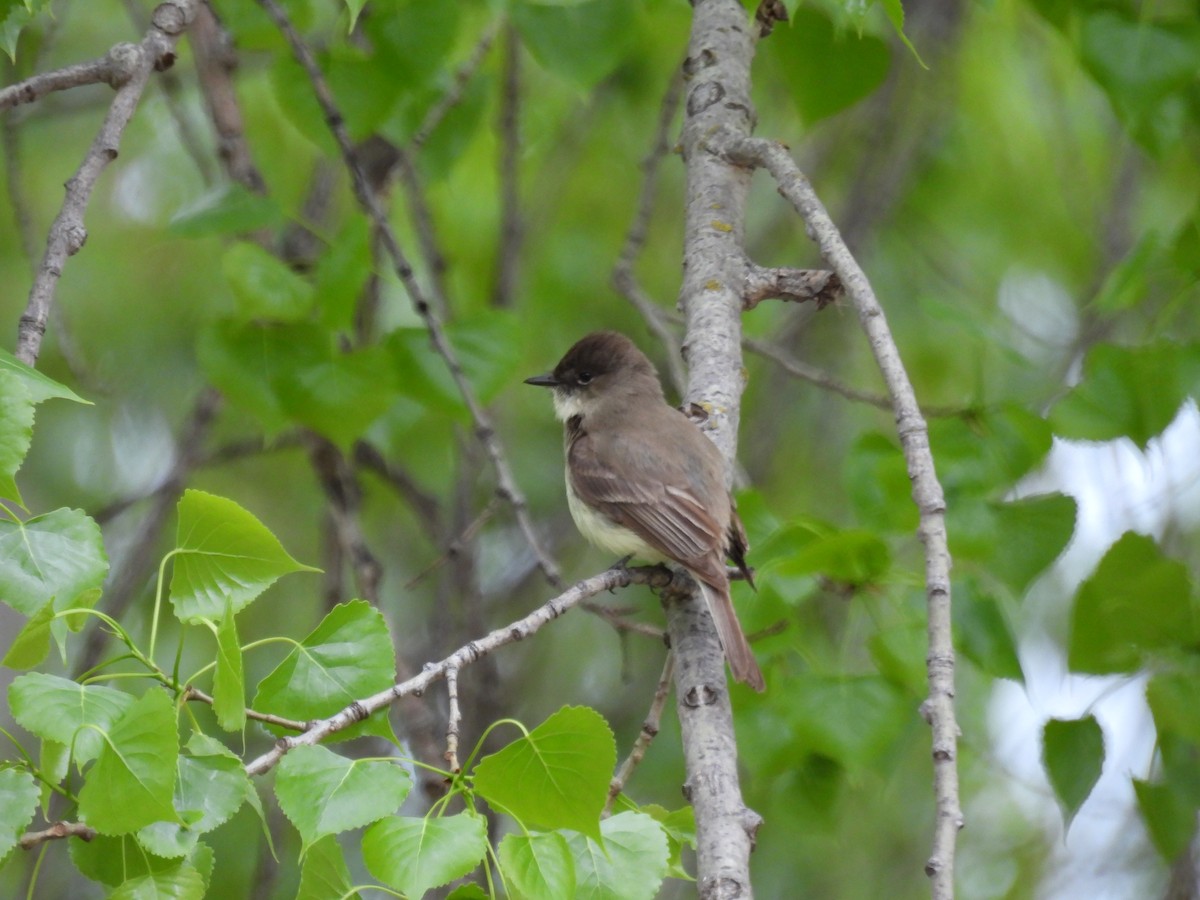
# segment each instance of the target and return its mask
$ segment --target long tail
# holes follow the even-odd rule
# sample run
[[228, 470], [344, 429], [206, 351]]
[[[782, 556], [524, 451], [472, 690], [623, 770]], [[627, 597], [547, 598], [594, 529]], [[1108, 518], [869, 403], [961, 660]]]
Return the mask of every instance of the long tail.
[[745, 636], [734, 609], [727, 584], [723, 586], [712, 585], [698, 578], [703, 593], [731, 671], [735, 679], [748, 685], [760, 693], [766, 689], [762, 673]]

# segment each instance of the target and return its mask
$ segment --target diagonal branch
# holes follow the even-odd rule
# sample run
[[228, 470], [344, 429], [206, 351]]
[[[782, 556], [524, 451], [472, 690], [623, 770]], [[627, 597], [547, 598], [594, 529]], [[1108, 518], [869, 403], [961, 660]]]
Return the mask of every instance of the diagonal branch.
[[285, 12], [276, 0], [257, 0], [284, 36], [298, 61], [310, 79], [314, 94], [351, 175], [355, 196], [377, 230], [384, 248], [408, 294], [415, 310], [425, 325], [433, 348], [442, 358], [472, 418], [475, 436], [483, 446], [497, 477], [497, 491], [511, 506], [521, 532], [535, 555], [546, 580], [556, 587], [563, 584], [557, 565], [542, 544], [529, 514], [526, 499], [518, 486], [490, 417], [472, 387], [436, 313], [420, 285], [377, 196], [368, 184], [347, 133], [343, 117], [336, 104], [327, 82], [310, 50], [301, 38]]
[[857, 313], [891, 396], [899, 436], [913, 485], [913, 497], [920, 515], [919, 534], [925, 547], [928, 638], [927, 670], [930, 695], [925, 706], [933, 734], [932, 747], [937, 812], [931, 855], [926, 865], [935, 900], [949, 900], [954, 894], [953, 876], [956, 835], [963, 824], [956, 769], [958, 728], [954, 710], [954, 655], [951, 632], [950, 558], [945, 525], [945, 499], [936, 475], [926, 424], [882, 309], [864, 272], [852, 255], [812, 187], [782, 143], [727, 133], [714, 137], [713, 147], [721, 147], [726, 158], [742, 166], [765, 168], [777, 182], [781, 194], [796, 208], [824, 258], [841, 280]]
[[452, 669], [455, 673], [509, 644], [526, 639], [574, 607], [602, 592], [637, 584], [665, 587], [673, 584], [674, 574], [660, 566], [630, 568], [615, 566], [579, 582], [520, 619], [494, 630], [483, 637], [470, 641], [439, 662], [426, 664], [420, 673], [370, 697], [356, 701], [331, 717], [314, 722], [305, 734], [281, 738], [271, 750], [246, 765], [246, 772], [251, 776], [264, 774], [275, 766], [288, 751], [302, 745], [315, 745], [325, 738], [354, 724], [401, 698], [419, 696], [433, 684], [446, 678]]
[[166, 0], [154, 10], [150, 27], [140, 44], [118, 44], [108, 55], [113, 58], [114, 84], [119, 84], [110, 108], [81, 165], [67, 183], [64, 202], [48, 234], [46, 250], [34, 280], [25, 312], [20, 318], [16, 356], [31, 367], [36, 364], [58, 281], [67, 259], [81, 249], [87, 237], [84, 216], [92, 191], [102, 172], [117, 155], [120, 141], [153, 71], [173, 65], [175, 43], [194, 17], [200, 0]]

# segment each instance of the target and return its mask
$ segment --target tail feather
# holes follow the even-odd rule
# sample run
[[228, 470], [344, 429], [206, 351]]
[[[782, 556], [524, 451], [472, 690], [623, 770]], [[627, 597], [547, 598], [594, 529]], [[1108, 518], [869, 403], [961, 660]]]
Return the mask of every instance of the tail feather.
[[755, 658], [737, 617], [727, 585], [719, 586], [698, 579], [731, 671], [735, 679], [748, 685], [760, 693], [766, 689], [762, 673]]

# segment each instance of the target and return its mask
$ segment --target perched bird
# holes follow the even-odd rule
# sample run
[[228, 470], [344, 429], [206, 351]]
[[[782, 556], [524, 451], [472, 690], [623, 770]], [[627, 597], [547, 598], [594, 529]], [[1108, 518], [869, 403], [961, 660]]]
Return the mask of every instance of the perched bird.
[[595, 332], [584, 337], [569, 350], [552, 372], [526, 379], [527, 384], [552, 388], [556, 416], [565, 423], [566, 481], [568, 505], [579, 531], [593, 544], [614, 554], [657, 562], [675, 562], [687, 570], [700, 586], [734, 677], [759, 691], [764, 690], [764, 679], [734, 611], [724, 559], [728, 556], [754, 585], [744, 559], [747, 537], [725, 483], [723, 458], [717, 448], [683, 413], [667, 404], [655, 367], [630, 339], [616, 332]]

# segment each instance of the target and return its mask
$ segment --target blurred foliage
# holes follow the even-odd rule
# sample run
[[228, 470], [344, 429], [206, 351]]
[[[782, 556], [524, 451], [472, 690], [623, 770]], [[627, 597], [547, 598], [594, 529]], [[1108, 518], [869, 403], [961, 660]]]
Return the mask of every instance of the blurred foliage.
[[[135, 568], [121, 624], [139, 647], [150, 641], [155, 575], [128, 555], [178, 453], [196, 454], [185, 500], [228, 498], [272, 539], [253, 589], [266, 591], [215, 634], [183, 642], [175, 671], [199, 671], [217, 656], [218, 708], [192, 710], [209, 732], [242, 721], [232, 692], [252, 683], [308, 718], [296, 681], [335, 703], [341, 637], [375, 644], [349, 695], [388, 684], [391, 649], [413, 671], [549, 598], [477, 441], [461, 398], [358, 210], [305, 76], [257, 3], [212, 0], [232, 39], [247, 146], [267, 185], [262, 196], [223, 177], [186, 38], [170, 81], [154, 80], [87, 210], [88, 244], [64, 269], [37, 374], [0, 352], [0, 489], [12, 514], [0, 522], [0, 615], [8, 705], [43, 772], [67, 776], [65, 745], [83, 722], [131, 731], [170, 715], [155, 693], [76, 685], [84, 640], [55, 611], [113, 602], [97, 591], [104, 572]], [[1061, 827], [1028, 813], [992, 752], [988, 708], [997, 679], [1026, 679], [1020, 638], [1042, 621], [1031, 602], [1057, 593], [1072, 612], [1062, 648], [1079, 672], [1145, 675], [1159, 751], [1131, 776], [1144, 824], [1129, 841], [1159, 852], [1129, 858], [1149, 895], [1188, 841], [1200, 806], [1195, 517], [1177, 509], [1174, 540], [1124, 535], [1077, 588], [1043, 576], [1076, 533], [1078, 509], [1070, 497], [1024, 495], [1056, 439], [1153, 441], [1200, 388], [1200, 145], [1200, 22], [1191, 3], [1120, 0], [946, 0], [910, 5], [900, 38], [896, 2], [799, 4], [759, 47], [754, 70], [759, 133], [789, 143], [872, 280], [929, 419], [953, 553], [964, 830], [959, 870], [964, 897], [1042, 897]], [[443, 97], [462, 94], [410, 158], [428, 208], [428, 226], [416, 226], [405, 176], [389, 178], [392, 219], [420, 280], [439, 303], [468, 378], [488, 406], [540, 532], [571, 579], [609, 563], [575, 536], [563, 499], [560, 432], [542, 395], [520, 385], [589, 329], [620, 327], [661, 363], [665, 352], [609, 279], [633, 218], [662, 97], [684, 54], [691, 9], [679, 0], [285, 2], [315, 49], [354, 139], [406, 146]], [[924, 690], [924, 562], [891, 413], [818, 388], [749, 353], [739, 450], [747, 484], [739, 499], [760, 589], [733, 588], [769, 685], [764, 696], [732, 688], [746, 803], [765, 817], [752, 867], [760, 897], [922, 898], [932, 807]], [[139, 888], [185, 892], [208, 882], [210, 896], [321, 896], [321, 886], [377, 879], [413, 892], [436, 882], [397, 863], [396, 849], [428, 837], [426, 819], [394, 817], [372, 826], [349, 870], [331, 833], [316, 826], [282, 770], [278, 798], [292, 825], [267, 812], [279, 865], [274, 865], [257, 811], [210, 810], [189, 858], [138, 855], [130, 831], [149, 810], [112, 809], [114, 836], [45, 848], [101, 884], [148, 878]], [[581, 703], [602, 713], [623, 757], [639, 732], [661, 664], [662, 646], [577, 613], [461, 675], [464, 748], [504, 716], [535, 724]], [[112, 94], [95, 86], [52, 96], [8, 115], [4, 188], [28, 208], [0, 218], [0, 314], [14, 332], [32, 281], [21, 228], [41, 242]], [[151, 4], [93, 1], [0, 5], [7, 82], [101, 54], [140, 33]], [[871, 355], [850, 311], [763, 303], [745, 317], [745, 329], [860, 390], [881, 390]], [[606, 821], [605, 847], [665, 842], [641, 861], [650, 879], [674, 870], [688, 828], [668, 822], [683, 780], [677, 727], [670, 712], [627, 792], [641, 805]], [[1107, 747], [1095, 718], [1045, 722], [1046, 783], [1078, 828]], [[667, 312], [680, 282], [682, 166], [667, 155], [637, 278]], [[378, 613], [360, 602], [362, 563], [331, 552], [337, 527], [316, 469], [327, 446], [349, 466], [361, 532], [381, 567]], [[762, 175], [752, 185], [746, 251], [761, 265], [819, 266], [802, 227]], [[505, 836], [498, 855], [511, 863], [591, 857], [594, 881], [620, 891], [622, 856], [595, 854], [596, 834]], [[502, 242], [502, 121], [509, 55], [516, 59], [520, 245]], [[223, 785], [214, 799], [243, 802], [221, 747], [185, 742], [161, 750]], [[0, 853], [10, 847], [37, 786], [17, 769], [0, 770]], [[225, 400], [199, 447], [175, 444], [208, 384]], [[39, 874], [38, 896], [100, 896], [49, 861]], [[116, 785], [144, 777], [150, 801], [170, 809], [171, 794], [156, 770], [123, 769], [108, 755]], [[0, 894], [21, 893], [36, 857], [13, 850], [0, 874]], [[493, 306], [501, 252], [520, 260], [512, 306]], [[658, 623], [656, 600], [637, 588], [610, 601]], [[479, 840], [474, 822], [444, 817], [444, 846]], [[188, 540], [170, 518], [151, 546], [154, 561]], [[232, 749], [249, 759], [273, 739], [253, 722]], [[464, 86], [454, 78], [486, 33], [495, 41]], [[167, 667], [181, 632], [164, 618], [157, 636]], [[201, 591], [192, 597], [214, 623], [234, 615]], [[256, 646], [234, 667], [230, 649], [284, 633], [291, 643]], [[299, 559], [322, 566], [326, 576], [287, 576]], [[82, 731], [75, 762], [103, 753]], [[175, 567], [182, 589], [207, 571]], [[692, 886], [670, 880], [662, 896], [687, 896]], [[467, 869], [450, 852], [438, 873]], [[386, 465], [364, 463], [364, 441]], [[419, 251], [432, 234], [442, 257]]]

